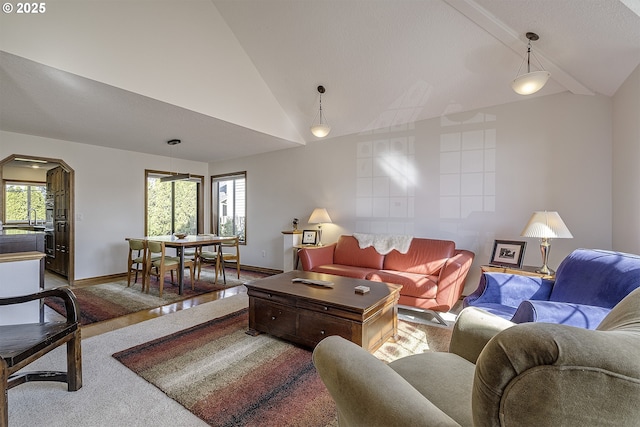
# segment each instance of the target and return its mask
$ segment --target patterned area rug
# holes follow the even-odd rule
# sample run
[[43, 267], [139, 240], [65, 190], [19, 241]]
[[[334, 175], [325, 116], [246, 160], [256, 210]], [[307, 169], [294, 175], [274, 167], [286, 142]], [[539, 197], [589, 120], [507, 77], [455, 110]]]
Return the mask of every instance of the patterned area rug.
[[[310, 351], [265, 334], [252, 337], [245, 333], [248, 323], [248, 310], [244, 309], [234, 313], [114, 354], [115, 358], [210, 425], [221, 426], [337, 426], [337, 414], [335, 404], [315, 370]], [[449, 329], [400, 321], [400, 338], [397, 343], [386, 342], [375, 355], [388, 361], [412, 352], [445, 350], [451, 333]]]
[[[193, 291], [189, 277], [185, 277], [183, 295], [178, 294], [177, 277], [176, 284], [172, 284], [170, 274], [165, 279], [162, 297], [159, 297], [159, 285], [156, 279], [152, 277], [149, 294], [141, 292], [141, 279], [139, 278], [137, 283], [132, 283], [131, 287], [127, 287], [127, 281], [123, 280], [73, 289], [73, 293], [76, 295], [80, 309], [80, 324], [85, 325], [111, 319], [140, 311], [147, 310], [174, 303], [203, 294], [222, 290], [241, 285], [248, 281], [267, 276], [267, 274], [252, 272], [241, 270], [241, 276], [238, 280], [236, 269], [226, 268], [226, 285], [220, 276], [216, 285], [214, 282], [214, 269], [202, 267], [200, 280], [195, 281]], [[64, 314], [65, 310], [62, 302], [57, 299], [47, 301], [47, 305], [59, 313]]]

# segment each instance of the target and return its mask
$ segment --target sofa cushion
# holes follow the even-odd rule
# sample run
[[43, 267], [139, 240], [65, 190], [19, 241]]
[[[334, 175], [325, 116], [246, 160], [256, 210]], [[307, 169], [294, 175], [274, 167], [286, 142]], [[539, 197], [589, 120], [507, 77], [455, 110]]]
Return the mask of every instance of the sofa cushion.
[[384, 270], [392, 270], [401, 271], [425, 275], [437, 275], [445, 264], [448, 258], [452, 257], [455, 252], [455, 243], [452, 241], [418, 238], [413, 238], [408, 253], [402, 254], [396, 250], [391, 251], [384, 259]]
[[583, 249], [577, 249], [564, 259], [558, 268], [554, 285], [549, 300], [554, 301], [592, 305], [608, 308], [612, 308], [627, 295], [640, 286], [640, 256], [603, 250]]
[[372, 269], [359, 267], [355, 267], [347, 265], [335, 264], [330, 264], [314, 267], [311, 271], [319, 273], [330, 274], [341, 276], [361, 279], [365, 279], [370, 273], [377, 271]]
[[368, 280], [402, 285], [401, 295], [404, 295], [419, 298], [436, 298], [437, 294], [437, 276], [429, 276], [422, 274], [418, 274], [406, 272], [381, 270], [369, 274], [366, 278]]
[[379, 270], [383, 268], [384, 255], [379, 254], [373, 247], [368, 247], [364, 249], [360, 248], [357, 240], [352, 236], [344, 236], [344, 235], [339, 238], [334, 251], [333, 263], [348, 266], [360, 267]]

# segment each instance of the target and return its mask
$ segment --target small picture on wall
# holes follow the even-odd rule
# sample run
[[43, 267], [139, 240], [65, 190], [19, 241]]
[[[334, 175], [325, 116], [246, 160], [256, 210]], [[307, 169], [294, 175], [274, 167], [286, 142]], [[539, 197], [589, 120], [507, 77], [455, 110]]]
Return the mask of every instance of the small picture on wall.
[[317, 234], [318, 236], [317, 230], [305, 230], [303, 231], [302, 240], [302, 244], [307, 245], [316, 245], [317, 243]]
[[491, 257], [490, 264], [500, 266], [520, 269], [522, 265], [526, 246], [526, 242], [521, 241], [495, 240], [494, 245], [493, 252]]

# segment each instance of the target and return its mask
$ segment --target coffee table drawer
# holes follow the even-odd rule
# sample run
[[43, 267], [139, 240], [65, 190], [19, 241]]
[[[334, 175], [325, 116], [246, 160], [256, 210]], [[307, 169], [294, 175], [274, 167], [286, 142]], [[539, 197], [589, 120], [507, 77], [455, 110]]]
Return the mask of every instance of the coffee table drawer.
[[297, 314], [295, 310], [288, 309], [288, 307], [278, 304], [257, 299], [254, 301], [255, 323], [255, 329], [272, 334], [277, 336], [282, 335], [295, 335], [296, 331], [296, 323]]
[[302, 339], [315, 345], [328, 336], [337, 335], [352, 341], [352, 322], [323, 316], [319, 316], [311, 314], [300, 314], [297, 335]]
[[357, 313], [327, 305], [320, 303], [316, 303], [308, 301], [303, 300], [298, 302], [298, 307], [302, 308], [306, 310], [314, 311], [320, 313], [324, 315], [330, 315], [345, 319], [356, 320], [356, 321], [360, 320], [362, 315]]
[[271, 301], [282, 304], [287, 305], [291, 305], [291, 299], [276, 293], [272, 293], [250, 289], [248, 292], [248, 296], [262, 299], [267, 301]]

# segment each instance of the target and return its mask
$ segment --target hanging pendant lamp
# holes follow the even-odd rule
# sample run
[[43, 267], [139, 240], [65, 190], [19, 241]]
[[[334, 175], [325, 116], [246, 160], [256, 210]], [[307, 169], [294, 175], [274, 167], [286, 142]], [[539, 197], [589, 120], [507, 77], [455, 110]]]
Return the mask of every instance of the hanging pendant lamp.
[[[191, 179], [191, 175], [189, 174], [174, 172], [170, 170], [170, 175], [165, 176], [160, 178], [160, 182], [170, 182], [187, 180]], [[177, 145], [181, 143], [181, 139], [172, 139], [166, 142], [170, 148], [170, 169], [174, 168], [173, 167], [173, 162], [172, 147]]]
[[[531, 47], [531, 41], [536, 41], [540, 38], [537, 34], [527, 31], [526, 36], [529, 41], [528, 44], [526, 59], [527, 63], [527, 73], [525, 74], [519, 75], [514, 79], [511, 86], [515, 92], [521, 95], [530, 95], [540, 90], [546, 84], [551, 74], [543, 69], [540, 71], [531, 71], [530, 67]], [[519, 74], [522, 65], [518, 71]]]
[[[325, 93], [325, 88], [321, 85], [316, 88], [320, 94], [319, 110], [315, 117], [312, 125], [310, 129], [313, 135], [319, 138], [325, 137], [330, 133], [331, 128], [326, 121], [323, 114], [322, 105], [322, 94]], [[316, 124], [316, 119], [319, 119], [317, 123]]]

